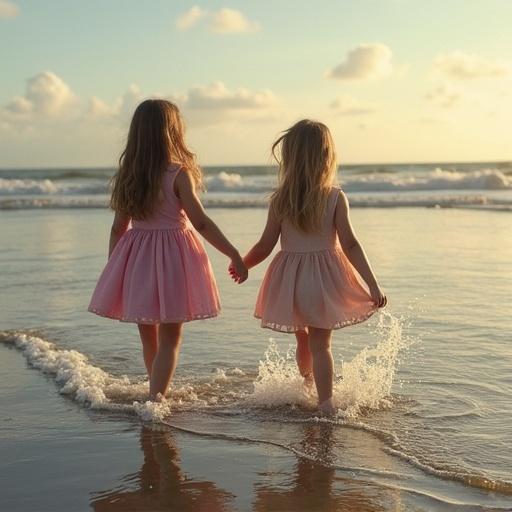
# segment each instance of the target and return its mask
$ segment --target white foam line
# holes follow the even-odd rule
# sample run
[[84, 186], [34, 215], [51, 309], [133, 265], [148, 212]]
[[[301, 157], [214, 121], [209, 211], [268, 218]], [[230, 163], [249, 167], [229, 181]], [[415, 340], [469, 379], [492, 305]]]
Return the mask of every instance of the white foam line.
[[408, 478], [398, 473], [383, 470], [379, 470], [356, 466], [344, 466], [332, 464], [328, 464], [304, 453], [289, 445], [270, 440], [254, 438], [232, 434], [227, 434], [215, 432], [210, 432], [202, 431], [181, 426], [172, 423], [168, 421], [161, 421], [160, 424], [182, 432], [201, 437], [205, 437], [243, 443], [262, 444], [277, 447], [291, 452], [301, 458], [326, 466], [346, 471], [365, 473], [373, 475], [393, 477]]
[[383, 449], [388, 453], [403, 460], [428, 474], [441, 478], [447, 479], [469, 485], [474, 488], [482, 489], [488, 491], [496, 491], [508, 495], [512, 495], [512, 482], [503, 481], [503, 482], [490, 479], [480, 474], [472, 474], [468, 472], [458, 472], [451, 470], [446, 470], [435, 468], [421, 461], [416, 457], [406, 453], [399, 449], [384, 445]]

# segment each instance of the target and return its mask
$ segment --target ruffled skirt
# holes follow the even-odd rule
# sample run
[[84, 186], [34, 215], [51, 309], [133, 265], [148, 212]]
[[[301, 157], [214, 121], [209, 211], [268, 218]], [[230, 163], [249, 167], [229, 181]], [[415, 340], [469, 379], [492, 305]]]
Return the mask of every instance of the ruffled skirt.
[[364, 321], [374, 313], [377, 308], [353, 267], [340, 248], [304, 253], [280, 251], [272, 261], [263, 280], [258, 296], [254, 315], [261, 320], [261, 326], [282, 332], [293, 332], [304, 329], [308, 326], [327, 329], [337, 329]]
[[209, 260], [202, 244], [193, 230], [187, 228], [156, 230], [134, 228], [125, 233], [116, 246], [97, 283], [88, 310], [98, 315], [129, 322], [149, 324], [185, 322], [217, 316], [220, 310], [219, 295]]

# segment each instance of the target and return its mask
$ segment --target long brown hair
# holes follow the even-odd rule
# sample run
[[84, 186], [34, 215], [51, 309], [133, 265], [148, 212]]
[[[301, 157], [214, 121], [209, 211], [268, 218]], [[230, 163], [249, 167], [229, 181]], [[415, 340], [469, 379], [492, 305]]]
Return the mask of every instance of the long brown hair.
[[[287, 220], [295, 227], [304, 232], [312, 232], [319, 229], [329, 193], [335, 177], [336, 169], [336, 157], [334, 144], [329, 129], [322, 123], [305, 119], [295, 124], [281, 135], [274, 143], [272, 147], [272, 154], [278, 163], [279, 167], [278, 180], [278, 187], [271, 197], [270, 202], [271, 211], [279, 221]], [[276, 153], [280, 147], [280, 158]]]
[[160, 190], [163, 174], [171, 163], [181, 165], [192, 177], [197, 188], [202, 188], [202, 172], [196, 162], [195, 155], [187, 147], [184, 140], [184, 125], [178, 107], [169, 101], [161, 99], [148, 99], [139, 104], [134, 113], [130, 125], [126, 146], [119, 159], [119, 169], [112, 179], [112, 191], [110, 205], [112, 209], [136, 219], [145, 219], [151, 215], [159, 200]]

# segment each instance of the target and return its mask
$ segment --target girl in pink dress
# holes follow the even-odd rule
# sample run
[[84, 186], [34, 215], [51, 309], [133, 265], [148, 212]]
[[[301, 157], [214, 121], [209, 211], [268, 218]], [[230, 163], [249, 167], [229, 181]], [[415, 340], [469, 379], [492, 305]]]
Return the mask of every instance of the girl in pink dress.
[[[309, 381], [313, 375], [317, 390], [320, 412], [332, 415], [335, 411], [332, 398], [333, 380], [333, 360], [330, 347], [332, 330], [361, 322], [369, 318], [378, 308], [386, 305], [387, 299], [379, 286], [364, 252], [355, 235], [349, 219], [347, 198], [341, 190], [333, 186], [337, 168], [335, 150], [330, 132], [324, 124], [303, 119], [286, 131], [273, 145], [272, 152], [279, 165], [279, 186], [271, 197], [267, 223], [261, 238], [243, 259], [248, 269], [268, 258], [280, 237], [281, 248], [269, 266], [260, 289], [255, 310], [255, 317], [259, 318], [263, 327], [286, 333], [295, 333], [297, 344], [296, 359], [301, 374]], [[233, 266], [230, 270], [235, 280], [238, 272]], [[275, 155], [279, 147], [281, 151], [280, 158]], [[368, 288], [360, 281], [359, 274], [364, 280]]]
[[196, 231], [231, 260], [232, 273], [236, 282], [241, 283], [247, 278], [247, 270], [240, 255], [205, 212], [196, 194], [196, 190], [202, 188], [202, 174], [193, 154], [186, 147], [182, 120], [178, 108], [166, 100], [152, 99], [142, 102], [136, 109], [131, 122], [126, 147], [122, 154], [118, 171], [113, 179], [111, 207], [115, 212], [110, 238], [109, 258], [96, 286], [88, 310], [99, 315], [127, 322], [137, 323], [142, 343], [144, 360], [149, 378], [151, 400], [164, 398], [176, 367], [184, 322], [218, 316], [220, 309], [218, 291], [208, 258]]

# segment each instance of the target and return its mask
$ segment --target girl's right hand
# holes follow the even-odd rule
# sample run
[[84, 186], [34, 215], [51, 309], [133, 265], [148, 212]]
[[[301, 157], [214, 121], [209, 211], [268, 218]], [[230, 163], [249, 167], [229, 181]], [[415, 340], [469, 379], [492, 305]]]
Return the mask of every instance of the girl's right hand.
[[247, 280], [248, 276], [248, 270], [241, 257], [238, 255], [237, 257], [233, 258], [228, 268], [229, 273], [231, 277], [236, 283], [240, 284]]
[[378, 285], [375, 286], [370, 288], [370, 293], [372, 300], [377, 307], [382, 308], [386, 306], [387, 302], [387, 297]]

